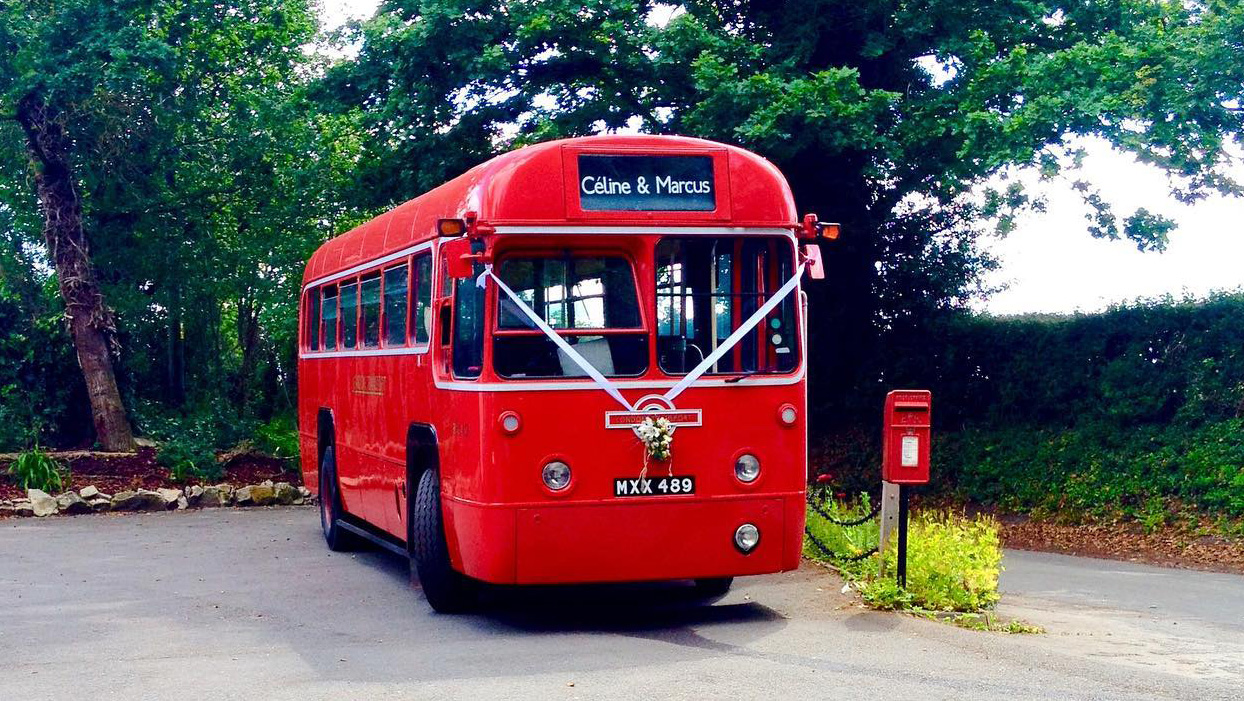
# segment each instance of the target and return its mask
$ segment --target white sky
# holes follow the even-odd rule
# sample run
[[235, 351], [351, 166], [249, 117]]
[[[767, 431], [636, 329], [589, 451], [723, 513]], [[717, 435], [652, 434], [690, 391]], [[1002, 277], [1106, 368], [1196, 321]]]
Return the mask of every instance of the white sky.
[[1140, 253], [1129, 240], [1107, 241], [1090, 238], [1085, 217], [1089, 209], [1071, 186], [1072, 176], [1054, 181], [1041, 188], [1048, 198], [1047, 212], [1025, 216], [1010, 237], [988, 244], [1003, 266], [987, 279], [991, 284], [1009, 283], [1009, 288], [979, 306], [993, 313], [1008, 314], [1038, 311], [1096, 311], [1117, 302], [1168, 295], [1203, 297], [1212, 291], [1244, 288], [1244, 199], [1214, 197], [1186, 206], [1169, 195], [1166, 178], [1158, 169], [1137, 162], [1132, 156], [1113, 151], [1103, 142], [1088, 142], [1088, 157], [1079, 176], [1099, 189], [1104, 199], [1112, 204], [1120, 222], [1139, 207], [1174, 219], [1180, 227], [1170, 234], [1168, 249], [1161, 253]]
[[[1090, 143], [1083, 169], [1078, 174], [1039, 186], [1048, 199], [1047, 212], [1029, 214], [1018, 220], [1016, 230], [1002, 240], [990, 240], [986, 245], [1001, 260], [1001, 268], [986, 280], [990, 286], [1007, 285], [1007, 289], [974, 306], [994, 314], [1045, 312], [1096, 311], [1118, 302], [1169, 295], [1202, 297], [1214, 291], [1244, 288], [1244, 199], [1212, 198], [1187, 206], [1169, 196], [1165, 177], [1155, 168], [1137, 163], [1131, 156], [1115, 152], [1103, 143]], [[1180, 227], [1171, 234], [1168, 249], [1162, 253], [1140, 253], [1130, 241], [1099, 241], [1088, 236], [1085, 215], [1089, 210], [1071, 186], [1072, 178], [1084, 179], [1099, 189], [1105, 201], [1111, 203], [1120, 222], [1139, 206], [1174, 219]], [[351, 18], [364, 18], [374, 12], [378, 0], [321, 0], [324, 28], [334, 28]]]

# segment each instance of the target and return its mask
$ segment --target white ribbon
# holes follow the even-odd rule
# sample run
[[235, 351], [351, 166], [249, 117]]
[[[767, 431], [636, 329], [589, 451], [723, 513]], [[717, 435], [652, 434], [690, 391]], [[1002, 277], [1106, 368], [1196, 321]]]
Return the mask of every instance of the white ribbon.
[[507, 285], [493, 272], [492, 265], [485, 265], [484, 273], [479, 276], [476, 284], [483, 286], [486, 277], [493, 279], [501, 290], [507, 295], [524, 314], [531, 321], [547, 336], [602, 389], [631, 412], [636, 409], [622, 395], [620, 391], [589, 362], [585, 359], [538, 315]]
[[[790, 279], [696, 367], [665, 393], [664, 398], [670, 402], [696, 381], [723, 356], [737, 344], [797, 287], [806, 266], [805, 262], [799, 265]], [[507, 285], [494, 272], [490, 264], [485, 266], [484, 271], [477, 279], [477, 286], [484, 287], [487, 278], [494, 280], [502, 291], [513, 301], [520, 311], [547, 336], [602, 389], [631, 412], [636, 408], [626, 400], [616, 386], [607, 379], [589, 362], [584, 358], [537, 314]]]
[[807, 264], [802, 262], [789, 280], [741, 325], [696, 367], [663, 395], [672, 404], [674, 399], [698, 379], [725, 354], [729, 351], [785, 298], [796, 288]]

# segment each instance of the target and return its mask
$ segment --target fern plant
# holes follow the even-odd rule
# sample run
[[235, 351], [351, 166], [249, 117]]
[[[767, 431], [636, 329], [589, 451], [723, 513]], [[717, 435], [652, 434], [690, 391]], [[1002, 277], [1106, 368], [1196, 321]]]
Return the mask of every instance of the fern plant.
[[50, 493], [62, 491], [67, 480], [59, 463], [36, 444], [34, 447], [18, 456], [11, 464], [8, 471], [18, 486], [23, 489], [37, 489]]

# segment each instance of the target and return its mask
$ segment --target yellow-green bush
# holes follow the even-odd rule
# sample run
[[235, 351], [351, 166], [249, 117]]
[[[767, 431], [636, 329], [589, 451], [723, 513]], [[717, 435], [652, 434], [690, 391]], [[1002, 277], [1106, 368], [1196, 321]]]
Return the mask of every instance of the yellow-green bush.
[[991, 608], [999, 601], [998, 584], [1002, 556], [997, 521], [987, 516], [968, 517], [949, 511], [922, 511], [910, 517], [907, 560], [907, 585], [905, 593], [899, 590], [893, 576], [897, 568], [897, 538], [893, 539], [885, 554], [885, 576], [877, 576], [874, 567], [873, 576], [861, 583], [860, 590], [866, 601], [883, 608], [910, 607], [941, 611], [974, 612]]
[[[809, 540], [805, 547], [806, 554], [836, 566], [855, 587], [870, 606], [887, 609], [920, 609], [941, 611], [976, 612], [991, 608], [999, 601], [998, 584], [1002, 556], [997, 521], [987, 516], [970, 517], [952, 511], [918, 511], [911, 514], [908, 540], [907, 587], [899, 588], [895, 581], [897, 566], [897, 536], [893, 537], [885, 554], [885, 575], [879, 575], [879, 559], [875, 556], [856, 562], [827, 557]], [[878, 525], [875, 519], [856, 527], [837, 526], [809, 509], [808, 519], [809, 529], [818, 540], [839, 555], [851, 555], [866, 551], [877, 543]], [[865, 497], [857, 504], [848, 504], [830, 499], [824, 501], [822, 508], [837, 520], [848, 521], [869, 513], [868, 501]]]

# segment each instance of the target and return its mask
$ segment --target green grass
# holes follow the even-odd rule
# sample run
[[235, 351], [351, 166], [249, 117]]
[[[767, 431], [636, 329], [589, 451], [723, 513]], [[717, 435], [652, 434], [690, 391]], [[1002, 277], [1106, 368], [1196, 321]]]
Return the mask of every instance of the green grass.
[[1045, 632], [1043, 628], [1018, 619], [1004, 619], [992, 612], [940, 614], [936, 612], [925, 612], [913, 611], [913, 612], [960, 627], [972, 630], [1013, 634], [1041, 634]]
[[[905, 588], [898, 587], [894, 577], [897, 566], [897, 539], [893, 537], [885, 555], [884, 575], [880, 574], [880, 559], [874, 556], [858, 561], [828, 557], [809, 539], [805, 546], [806, 555], [837, 567], [869, 606], [880, 609], [931, 612], [978, 613], [992, 609], [999, 601], [998, 586], [1002, 555], [997, 522], [987, 516], [969, 517], [952, 511], [931, 510], [912, 512], [909, 522], [907, 584]], [[829, 549], [841, 555], [855, 555], [866, 552], [876, 545], [879, 531], [878, 518], [855, 527], [844, 527], [831, 523], [810, 509], [808, 515], [809, 531]], [[820, 497], [822, 508], [836, 520], [849, 521], [865, 516], [872, 508], [865, 495], [855, 503]]]

